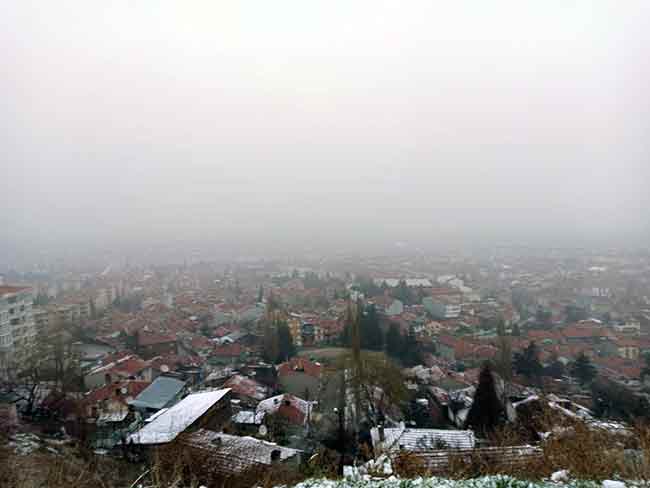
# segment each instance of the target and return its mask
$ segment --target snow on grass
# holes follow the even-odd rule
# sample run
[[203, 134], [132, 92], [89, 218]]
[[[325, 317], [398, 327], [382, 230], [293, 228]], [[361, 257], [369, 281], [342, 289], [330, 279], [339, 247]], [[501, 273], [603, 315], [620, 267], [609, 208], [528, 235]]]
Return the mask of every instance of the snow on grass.
[[[626, 483], [607, 481], [601, 483], [593, 481], [577, 480], [570, 480], [560, 483], [549, 481], [532, 481], [522, 480], [508, 476], [497, 475], [465, 480], [453, 480], [433, 477], [429, 478], [400, 479], [393, 477], [385, 479], [352, 479], [348, 478], [336, 480], [326, 479], [309, 479], [298, 484], [293, 488], [626, 488]], [[634, 483], [628, 483], [627, 487], [633, 487]]]

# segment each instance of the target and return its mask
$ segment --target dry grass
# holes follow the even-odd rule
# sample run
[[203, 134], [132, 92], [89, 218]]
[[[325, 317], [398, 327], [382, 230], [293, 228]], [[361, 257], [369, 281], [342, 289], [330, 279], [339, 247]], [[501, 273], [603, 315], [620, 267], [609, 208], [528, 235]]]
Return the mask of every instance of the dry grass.
[[130, 485], [131, 481], [137, 477], [141, 467], [137, 466], [111, 458], [93, 456], [86, 459], [79, 457], [77, 453], [70, 451], [62, 455], [56, 455], [49, 453], [36, 453], [26, 456], [18, 456], [8, 449], [3, 449], [0, 453], [0, 486], [4, 487], [27, 488], [71, 488], [122, 488]]
[[[638, 424], [625, 436], [591, 428], [580, 422], [563, 425], [563, 431], [540, 443], [541, 454], [513, 463], [487, 452], [474, 452], [470, 456], [450, 455], [444, 470], [433, 471], [428, 467], [423, 456], [406, 453], [396, 456], [393, 465], [395, 472], [403, 478], [434, 475], [454, 479], [465, 479], [494, 474], [510, 475], [519, 479], [540, 480], [549, 477], [552, 472], [562, 469], [569, 470], [572, 478], [598, 481], [615, 477], [650, 482], [650, 426]], [[150, 473], [144, 481], [145, 486], [166, 487], [196, 487], [202, 484], [212, 487], [246, 488], [250, 486], [270, 487], [284, 484], [291, 485], [307, 477], [336, 477], [338, 454], [332, 451], [324, 451], [307, 463], [304, 471], [279, 465], [271, 469], [266, 465], [254, 466], [235, 476], [215, 467], [209, 456], [172, 444], [155, 452], [149, 463]], [[23, 488], [47, 487], [52, 488], [127, 488], [144, 469], [143, 465], [131, 464], [117, 459], [87, 455], [83, 458], [80, 452], [71, 448], [63, 457], [40, 451], [24, 457], [18, 456], [9, 450], [0, 448], [0, 486]], [[494, 433], [490, 440], [490, 445], [499, 447], [516, 446], [528, 443], [527, 433], [507, 428]]]
[[[580, 422], [576, 422], [571, 425], [565, 425], [561, 433], [550, 437], [539, 444], [543, 454], [520, 462], [510, 463], [486, 453], [477, 452], [471, 456], [449, 455], [449, 462], [444, 469], [433, 472], [425, 461], [426, 457], [415, 454], [400, 454], [393, 465], [400, 476], [408, 478], [419, 476], [441, 476], [453, 479], [464, 479], [495, 474], [509, 475], [520, 479], [539, 480], [549, 477], [552, 472], [564, 469], [569, 470], [573, 478], [598, 481], [615, 478], [632, 479], [643, 481], [650, 481], [650, 426], [639, 424], [626, 435], [591, 428]], [[512, 429], [503, 429], [494, 434], [490, 440], [491, 445], [501, 447], [523, 445], [528, 443], [524, 433]]]

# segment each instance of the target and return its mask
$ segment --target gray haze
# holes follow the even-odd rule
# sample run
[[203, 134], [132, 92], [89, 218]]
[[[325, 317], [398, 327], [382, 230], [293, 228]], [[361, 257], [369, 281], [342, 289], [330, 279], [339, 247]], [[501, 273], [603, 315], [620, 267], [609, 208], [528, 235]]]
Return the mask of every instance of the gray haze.
[[2, 176], [1, 248], [7, 260], [48, 250], [142, 248], [174, 245], [263, 251], [266, 245], [272, 248], [389, 246], [398, 241], [428, 245], [450, 242], [647, 245], [650, 120], [650, 4], [647, 0], [506, 2], [362, 1], [87, 1], [3, 1], [0, 21]]

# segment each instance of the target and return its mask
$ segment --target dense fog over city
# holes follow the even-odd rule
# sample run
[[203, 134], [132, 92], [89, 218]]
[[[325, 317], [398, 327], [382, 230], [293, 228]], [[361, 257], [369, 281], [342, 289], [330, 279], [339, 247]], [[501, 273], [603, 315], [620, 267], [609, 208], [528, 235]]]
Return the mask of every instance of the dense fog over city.
[[650, 478], [650, 331], [650, 3], [646, 0], [460, 0], [233, 0], [21, 0], [3, 2], [0, 11], [0, 146], [0, 487], [101, 488], [254, 488], [637, 488]]
[[427, 1], [233, 2], [4, 2], [0, 21], [3, 109], [0, 113], [3, 152], [1, 265], [70, 252], [146, 252], [152, 248], [192, 248], [206, 254], [390, 248], [395, 245], [434, 246], [492, 243], [570, 246], [646, 246], [648, 234], [649, 130], [650, 32], [647, 28], [649, 2], [431, 2]]

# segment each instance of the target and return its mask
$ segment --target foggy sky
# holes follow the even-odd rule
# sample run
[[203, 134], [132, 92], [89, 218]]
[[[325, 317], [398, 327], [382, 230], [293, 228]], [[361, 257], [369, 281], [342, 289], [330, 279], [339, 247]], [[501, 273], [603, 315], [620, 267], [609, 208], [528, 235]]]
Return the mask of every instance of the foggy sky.
[[646, 1], [397, 1], [131, 1], [3, 1], [0, 19], [2, 166], [0, 224], [5, 257], [43, 250], [109, 246], [206, 245], [251, 246], [356, 245], [401, 242], [424, 244], [458, 241], [643, 244], [649, 234], [650, 130], [650, 4]]

